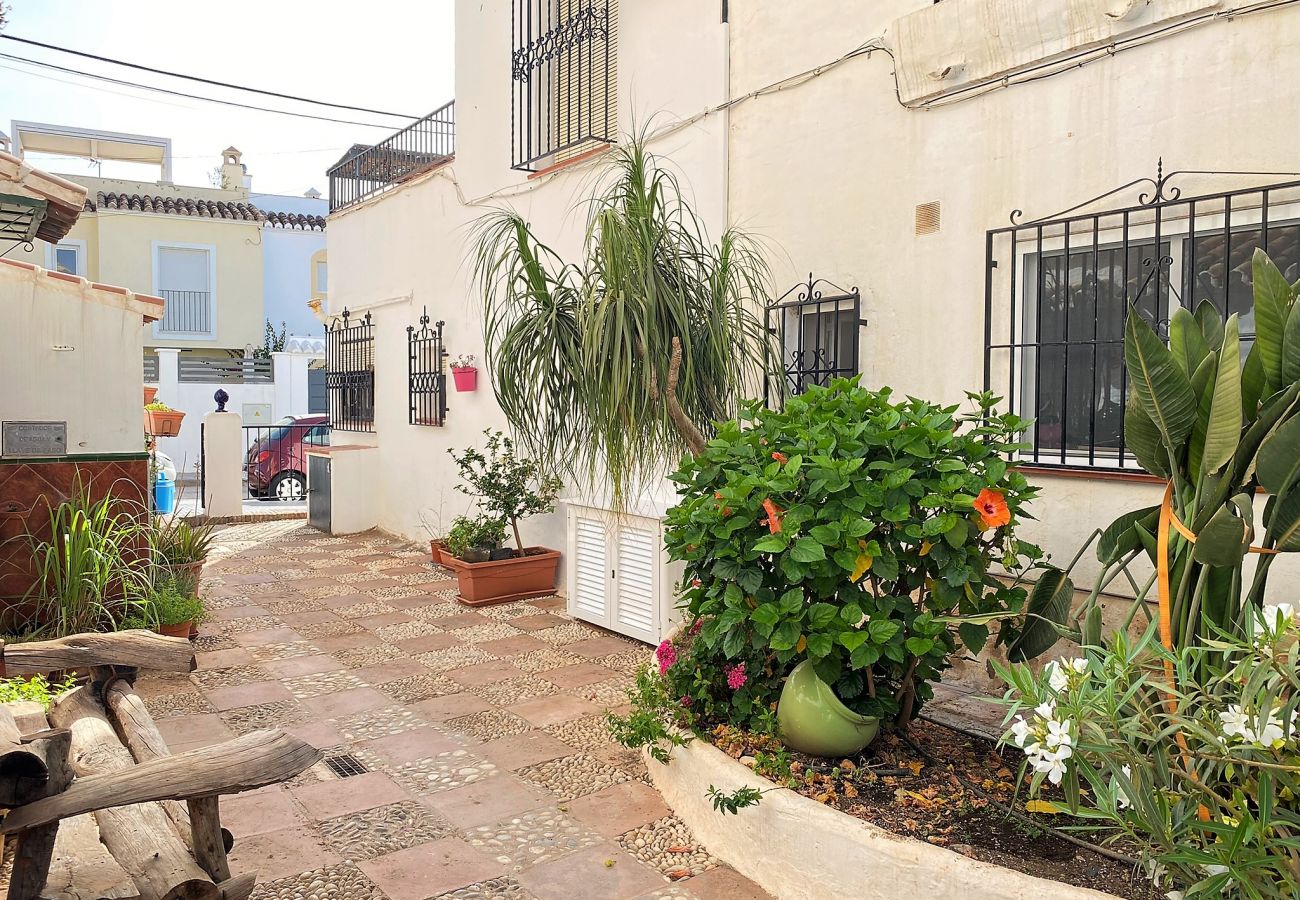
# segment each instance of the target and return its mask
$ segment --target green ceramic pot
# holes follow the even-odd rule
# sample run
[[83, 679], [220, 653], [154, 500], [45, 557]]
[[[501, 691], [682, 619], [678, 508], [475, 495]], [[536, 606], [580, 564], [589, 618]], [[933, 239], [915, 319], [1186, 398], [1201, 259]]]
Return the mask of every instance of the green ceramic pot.
[[787, 679], [778, 702], [777, 717], [782, 740], [791, 748], [814, 756], [831, 757], [851, 756], [866, 747], [878, 734], [879, 719], [854, 713], [834, 695], [832, 688], [817, 675], [810, 661], [806, 660], [797, 665]]

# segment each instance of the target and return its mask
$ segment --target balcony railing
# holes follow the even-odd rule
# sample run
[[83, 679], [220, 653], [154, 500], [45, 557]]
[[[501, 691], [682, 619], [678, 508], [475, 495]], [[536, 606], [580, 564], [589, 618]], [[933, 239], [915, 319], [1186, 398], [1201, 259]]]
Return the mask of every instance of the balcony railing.
[[200, 335], [207, 336], [212, 334], [212, 323], [211, 294], [205, 291], [160, 290], [159, 294], [166, 303], [163, 317], [158, 326], [158, 332], [163, 333], [181, 335]]
[[373, 146], [357, 145], [341, 160], [328, 170], [331, 212], [347, 207], [398, 184], [454, 156], [455, 139], [454, 100]]
[[190, 356], [182, 353], [178, 358], [178, 380], [183, 383], [241, 383], [252, 384], [273, 382], [273, 361], [268, 358], [251, 358], [227, 359]]

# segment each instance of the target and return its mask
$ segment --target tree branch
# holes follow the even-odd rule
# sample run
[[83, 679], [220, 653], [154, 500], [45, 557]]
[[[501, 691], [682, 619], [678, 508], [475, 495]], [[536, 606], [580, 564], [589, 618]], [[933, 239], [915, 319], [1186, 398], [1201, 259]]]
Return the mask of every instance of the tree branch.
[[[682, 359], [682, 350], [680, 338], [675, 335], [672, 339], [672, 350], [667, 374], [666, 385], [662, 398], [666, 405], [669, 416], [692, 455], [699, 456], [706, 450], [707, 441], [699, 429], [682, 408], [676, 394]], [[652, 400], [659, 401], [661, 396], [654, 378], [649, 378], [649, 384]]]

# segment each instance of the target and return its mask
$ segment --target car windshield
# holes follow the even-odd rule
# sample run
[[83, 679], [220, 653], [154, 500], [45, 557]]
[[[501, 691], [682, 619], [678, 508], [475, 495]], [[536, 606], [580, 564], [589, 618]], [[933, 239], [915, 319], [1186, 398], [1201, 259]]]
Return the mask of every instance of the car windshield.
[[299, 424], [291, 422], [284, 424], [278, 424], [269, 431], [266, 440], [278, 442], [288, 437], [300, 439], [309, 430], [314, 426], [310, 424]]

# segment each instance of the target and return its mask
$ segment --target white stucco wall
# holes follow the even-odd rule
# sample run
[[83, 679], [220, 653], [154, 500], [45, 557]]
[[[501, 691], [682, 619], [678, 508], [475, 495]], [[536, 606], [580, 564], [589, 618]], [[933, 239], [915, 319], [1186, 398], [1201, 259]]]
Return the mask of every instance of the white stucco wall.
[[[278, 333], [282, 322], [287, 324], [289, 334], [310, 335], [323, 334], [323, 327], [316, 319], [306, 304], [312, 295], [312, 255], [326, 247], [326, 234], [322, 231], [264, 227], [261, 236], [263, 247], [263, 292], [264, 318], [269, 319]], [[323, 215], [324, 209], [312, 213]]]
[[[777, 283], [791, 285], [813, 271], [840, 284], [861, 286], [867, 327], [861, 333], [863, 383], [955, 403], [983, 380], [985, 232], [1006, 225], [1011, 209], [1024, 209], [1028, 219], [1051, 214], [1137, 178], [1154, 175], [1158, 157], [1170, 169], [1287, 172], [1300, 170], [1294, 134], [1278, 123], [1300, 94], [1300, 59], [1291, 50], [1300, 40], [1300, 8], [1287, 7], [1203, 24], [1078, 68], [924, 111], [901, 106], [888, 55], [860, 56], [796, 86], [739, 104], [730, 113], [730, 215], [760, 228], [782, 251], [772, 255]], [[733, 97], [823, 64], [876, 37], [889, 42], [904, 15], [961, 17], [993, 6], [1003, 13], [998, 31], [1025, 34], [1045, 7], [1095, 19], [1132, 4], [1102, 0], [946, 0], [932, 11], [928, 0], [885, 0], [875, 3], [822, 0], [805, 4], [732, 4], [731, 47]], [[1042, 473], [1032, 477], [1044, 490], [1026, 536], [1043, 544], [1059, 560], [1069, 560], [1089, 532], [1125, 510], [1159, 502], [1159, 488], [1150, 484], [1070, 478]], [[931, 39], [895, 47], [898, 67], [916, 78], [952, 63], [958, 47], [974, 68], [987, 74], [998, 34], [989, 28], [986, 47]], [[943, 206], [939, 233], [914, 235], [914, 207], [934, 200]], [[1184, 180], [1185, 194], [1223, 189], [1223, 180]], [[1289, 558], [1272, 570], [1293, 576], [1298, 566]], [[1087, 583], [1094, 568], [1088, 556], [1077, 580]], [[1152, 6], [1191, 9], [1205, 4], [1181, 2]], [[1077, 41], [1096, 30], [1083, 22]], [[1059, 41], [1042, 52], [1061, 53]]]
[[[327, 232], [330, 268], [329, 310], [337, 315], [345, 306], [355, 315], [371, 310], [376, 330], [376, 421], [374, 434], [334, 433], [333, 443], [376, 443], [380, 452], [369, 478], [372, 490], [380, 491], [379, 526], [415, 538], [425, 537], [420, 518], [445, 526], [469, 507], [469, 499], [455, 491], [454, 467], [445, 450], [481, 444], [483, 428], [506, 428], [482, 365], [481, 311], [465, 257], [468, 226], [491, 205], [514, 207], [531, 222], [539, 237], [558, 252], [572, 257], [580, 247], [586, 214], [580, 204], [592, 188], [593, 166], [579, 164], [549, 178], [527, 179], [527, 173], [510, 170], [510, 0], [460, 0], [457, 5], [457, 152], [453, 163], [381, 198], [332, 215]], [[620, 127], [667, 124], [724, 100], [725, 33], [714, 4], [669, 0], [654, 4], [623, 3], [620, 15], [619, 83]], [[449, 354], [473, 353], [481, 363], [478, 392], [449, 392], [447, 424], [443, 427], [408, 425], [406, 327], [415, 323], [425, 307], [433, 320], [445, 320], [445, 343]], [[654, 143], [653, 150], [669, 157], [694, 195], [695, 207], [716, 234], [724, 218], [723, 122], [715, 118]], [[552, 515], [533, 519], [523, 525], [524, 542], [564, 548], [564, 511]], [[486, 197], [499, 191], [510, 196]]]

